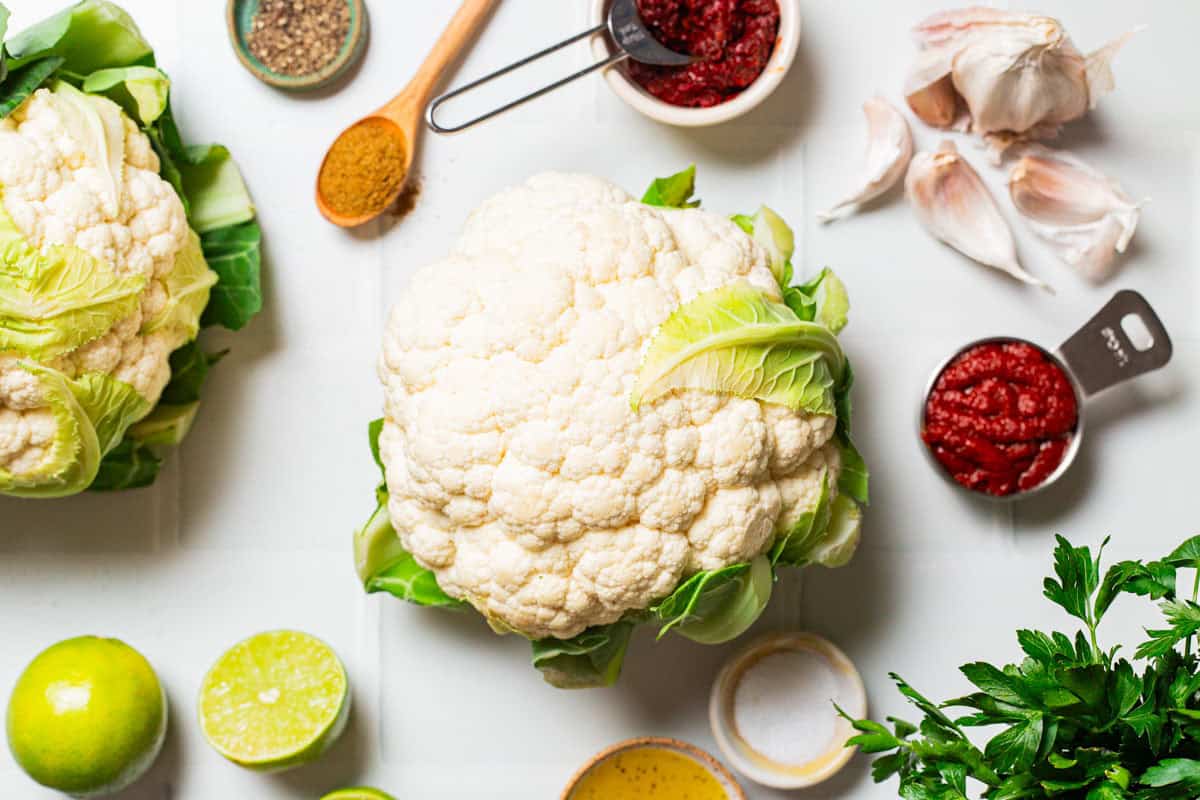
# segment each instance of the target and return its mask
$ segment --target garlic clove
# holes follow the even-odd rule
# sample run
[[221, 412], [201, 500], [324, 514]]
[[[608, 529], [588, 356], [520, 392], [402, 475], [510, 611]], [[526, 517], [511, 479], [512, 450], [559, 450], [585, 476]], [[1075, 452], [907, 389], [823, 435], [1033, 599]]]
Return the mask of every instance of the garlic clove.
[[1026, 272], [1020, 265], [1013, 236], [994, 199], [974, 169], [958, 152], [953, 142], [945, 141], [936, 152], [920, 152], [913, 157], [905, 181], [906, 194], [919, 220], [934, 237], [976, 261], [1007, 273], [1018, 280], [1052, 291], [1048, 285]]
[[865, 102], [863, 108], [868, 128], [868, 144], [864, 171], [860, 187], [828, 211], [818, 214], [818, 220], [824, 223], [854, 213], [864, 204], [886, 193], [904, 174], [913, 153], [913, 140], [907, 120], [892, 104], [877, 95]]
[[953, 59], [956, 51], [945, 47], [923, 51], [919, 54], [916, 62], [906, 81], [905, 96], [910, 108], [918, 118], [932, 127], [966, 129], [969, 119], [954, 87], [951, 74]]
[[1026, 149], [1010, 171], [1009, 192], [1014, 204], [1036, 234], [1050, 243], [1059, 256], [1091, 281], [1098, 282], [1105, 280], [1115, 272], [1117, 254], [1125, 251], [1136, 229], [1140, 216], [1140, 204], [1134, 204], [1116, 183], [1082, 160], [1068, 153], [1052, 151], [1041, 146]]
[[1134, 206], [1115, 183], [1086, 163], [1069, 153], [1052, 151], [1042, 147], [1032, 147], [1025, 150], [1010, 172], [1009, 188], [1014, 203], [1022, 213], [1038, 221], [1062, 225], [1073, 225], [1094, 222], [1105, 216], [1113, 209]]

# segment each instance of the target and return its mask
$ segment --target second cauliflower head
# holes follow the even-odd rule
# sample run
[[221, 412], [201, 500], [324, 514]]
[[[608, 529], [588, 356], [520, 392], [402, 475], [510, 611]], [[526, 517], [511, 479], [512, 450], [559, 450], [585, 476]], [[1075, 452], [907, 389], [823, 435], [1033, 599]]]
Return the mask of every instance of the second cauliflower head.
[[160, 164], [148, 138], [115, 102], [60, 82], [38, 90], [0, 126], [0, 493], [48, 497], [78, 492], [93, 482], [101, 457], [120, 441], [128, 427], [151, 412], [170, 377], [169, 354], [195, 337], [216, 276], [208, 267], [176, 191], [158, 175]]
[[[642, 204], [611, 183], [588, 175], [539, 175], [492, 198], [473, 213], [449, 257], [419, 271], [390, 314], [379, 371], [386, 388], [386, 413], [378, 448], [386, 469], [387, 509], [402, 546], [450, 597], [469, 602], [497, 628], [537, 638], [569, 639], [594, 626], [606, 626], [650, 608], [695, 574], [762, 559], [782, 534], [836, 496], [842, 464], [837, 418], [726, 394], [690, 389], [668, 393], [631, 409], [630, 393], [655, 330], [683, 303], [723, 286], [746, 285], [780, 303], [782, 290], [767, 248], [735, 221], [697, 208], [663, 208]], [[814, 544], [810, 560], [838, 565], [849, 557], [857, 539], [857, 526], [840, 541]]]

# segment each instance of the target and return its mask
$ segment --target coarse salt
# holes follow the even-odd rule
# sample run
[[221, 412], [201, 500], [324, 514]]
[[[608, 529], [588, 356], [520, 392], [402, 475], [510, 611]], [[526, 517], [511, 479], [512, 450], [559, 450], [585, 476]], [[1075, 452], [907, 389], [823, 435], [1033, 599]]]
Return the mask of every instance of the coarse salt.
[[833, 704], [845, 706], [853, 695], [852, 683], [824, 655], [806, 649], [776, 651], [755, 662], [743, 674], [734, 693], [733, 711], [734, 725], [742, 738], [751, 749], [771, 760], [786, 765], [800, 766], [813, 762], [840, 745], [846, 736]]

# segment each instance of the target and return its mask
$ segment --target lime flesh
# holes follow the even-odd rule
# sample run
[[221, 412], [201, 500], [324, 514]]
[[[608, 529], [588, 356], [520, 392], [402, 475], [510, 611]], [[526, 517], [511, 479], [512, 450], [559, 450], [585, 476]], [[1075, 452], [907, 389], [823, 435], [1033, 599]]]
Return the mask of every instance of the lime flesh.
[[321, 800], [394, 800], [394, 798], [386, 793], [376, 789], [365, 787], [355, 787], [334, 791], [324, 796]]
[[260, 771], [278, 771], [312, 762], [328, 749], [344, 730], [351, 705], [346, 671], [334, 652], [324, 643], [309, 635], [294, 631], [275, 631], [259, 634], [241, 642], [222, 655], [203, 680], [199, 701], [199, 714], [202, 731], [210, 744], [224, 757], [237, 765]]
[[6, 711], [8, 744], [18, 764], [38, 783], [80, 798], [114, 793], [134, 782], [149, 768], [162, 748], [167, 725], [167, 706], [163, 689], [151, 665], [134, 649], [117, 640], [87, 636], [66, 640], [50, 647], [35, 658], [19, 678]]

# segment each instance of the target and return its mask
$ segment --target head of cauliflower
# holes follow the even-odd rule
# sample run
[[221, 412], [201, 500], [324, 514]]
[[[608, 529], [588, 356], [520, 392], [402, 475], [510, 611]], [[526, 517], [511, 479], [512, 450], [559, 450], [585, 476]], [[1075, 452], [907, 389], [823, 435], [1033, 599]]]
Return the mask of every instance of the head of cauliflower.
[[378, 447], [386, 472], [388, 514], [405, 551], [433, 575], [445, 594], [472, 604], [496, 626], [534, 638], [567, 639], [653, 606], [694, 574], [752, 561], [769, 551], [778, 535], [835, 491], [842, 460], [835, 438], [836, 418], [715, 392], [678, 390], [631, 409], [630, 396], [648, 342], [674, 309], [702, 293], [741, 282], [779, 299], [780, 287], [765, 249], [730, 219], [697, 209], [668, 209], [643, 205], [612, 184], [589, 175], [543, 174], [487, 200], [470, 218], [450, 256], [419, 271], [390, 313], [379, 370], [386, 392], [386, 412]]
[[216, 275], [208, 268], [177, 193], [159, 174], [159, 162], [147, 137], [115, 102], [60, 82], [38, 90], [0, 125], [0, 493], [48, 497], [76, 493], [92, 483], [103, 455], [120, 441], [127, 428], [152, 410], [170, 376], [169, 354], [195, 336]]

